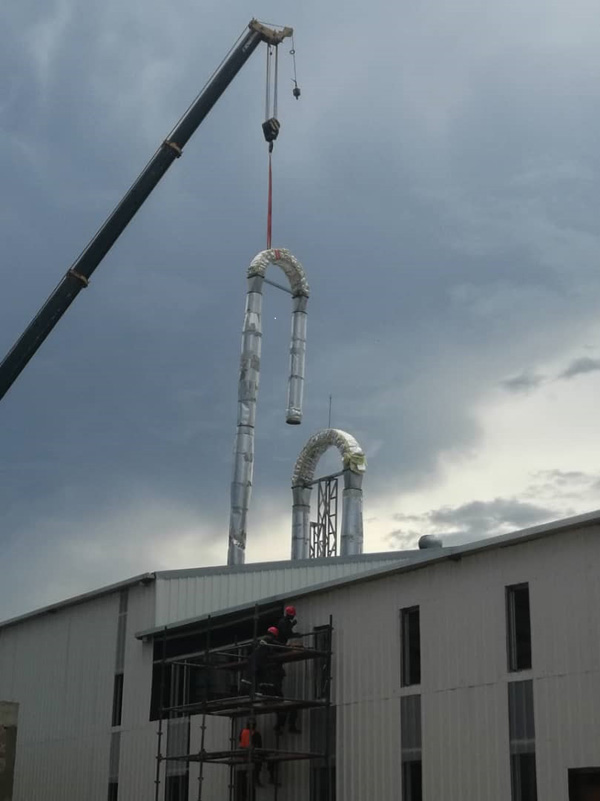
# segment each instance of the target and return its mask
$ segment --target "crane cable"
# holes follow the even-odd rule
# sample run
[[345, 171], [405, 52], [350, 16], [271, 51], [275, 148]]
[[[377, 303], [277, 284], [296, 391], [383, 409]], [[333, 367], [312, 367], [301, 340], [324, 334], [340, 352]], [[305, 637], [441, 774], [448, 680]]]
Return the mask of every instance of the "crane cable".
[[[280, 125], [277, 119], [278, 101], [278, 47], [270, 45], [267, 48], [266, 81], [265, 104], [265, 123], [263, 123], [263, 132], [268, 145], [268, 193], [267, 216], [267, 249], [271, 249], [272, 239], [272, 156], [274, 142], [278, 136]], [[274, 53], [274, 67], [271, 66]], [[271, 102], [271, 90], [272, 92], [272, 105]]]
[[[271, 249], [272, 237], [272, 202], [273, 198], [272, 179], [272, 158], [273, 146], [280, 129], [280, 124], [277, 118], [278, 108], [278, 46], [268, 44], [267, 49], [265, 107], [265, 121], [262, 126], [264, 136], [268, 146], [268, 193], [267, 216], [267, 249]], [[301, 93], [298, 86], [296, 70], [295, 45], [292, 36], [292, 48], [289, 52], [293, 59], [293, 68], [294, 76], [292, 80], [294, 84], [293, 95], [298, 100]], [[274, 56], [274, 64], [272, 68], [273, 55]]]

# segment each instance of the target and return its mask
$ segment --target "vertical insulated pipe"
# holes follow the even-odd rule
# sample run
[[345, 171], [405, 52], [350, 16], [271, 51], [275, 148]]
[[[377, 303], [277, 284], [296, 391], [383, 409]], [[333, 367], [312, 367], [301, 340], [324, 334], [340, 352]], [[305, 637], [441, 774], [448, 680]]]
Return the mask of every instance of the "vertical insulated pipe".
[[346, 469], [343, 474], [344, 480], [344, 485], [342, 503], [342, 522], [340, 544], [340, 556], [357, 555], [363, 553], [363, 496], [362, 487], [363, 473], [354, 473], [351, 469]]
[[228, 558], [228, 565], [244, 564], [247, 532], [247, 516], [252, 489], [254, 454], [254, 434], [259, 383], [262, 333], [262, 288], [267, 267], [274, 263], [281, 268], [289, 280], [293, 301], [290, 364], [286, 418], [287, 424], [300, 424], [302, 419], [302, 409], [306, 345], [308, 285], [302, 266], [287, 249], [271, 249], [259, 253], [252, 262], [248, 270], [248, 286], [244, 319], [238, 391], [238, 409], [231, 494]]
[[328, 448], [336, 447], [341, 454], [344, 467], [343, 511], [340, 544], [340, 556], [362, 554], [363, 546], [362, 479], [367, 466], [363, 450], [355, 439], [348, 433], [338, 429], [324, 429], [314, 434], [308, 441], [297, 459], [292, 479], [293, 506], [292, 511], [292, 560], [309, 558], [310, 542], [310, 509], [312, 486], [318, 461]]

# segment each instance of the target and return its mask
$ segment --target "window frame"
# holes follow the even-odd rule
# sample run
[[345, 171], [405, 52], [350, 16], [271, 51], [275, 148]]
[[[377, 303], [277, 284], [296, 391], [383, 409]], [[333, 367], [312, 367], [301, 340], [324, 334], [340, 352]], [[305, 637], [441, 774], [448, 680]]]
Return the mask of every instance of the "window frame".
[[[420, 608], [419, 604], [400, 609], [400, 646], [401, 668], [401, 687], [409, 687], [421, 685], [421, 641]], [[411, 642], [413, 635], [414, 622], [411, 623], [415, 618], [417, 622], [418, 632], [418, 644], [417, 655], [418, 663], [416, 666], [412, 664], [412, 657], [414, 654], [414, 642]]]
[[122, 725], [123, 698], [124, 680], [124, 672], [115, 673], [113, 688], [113, 698], [111, 722], [111, 726], [114, 728]]
[[[530, 590], [528, 581], [506, 586], [505, 591], [506, 621], [507, 661], [507, 668], [509, 673], [516, 673], [531, 670], [533, 665]], [[517, 620], [517, 592], [527, 591], [527, 622]], [[524, 654], [522, 641], [519, 637], [519, 629], [525, 625], [526, 631], [526, 640], [527, 644]]]

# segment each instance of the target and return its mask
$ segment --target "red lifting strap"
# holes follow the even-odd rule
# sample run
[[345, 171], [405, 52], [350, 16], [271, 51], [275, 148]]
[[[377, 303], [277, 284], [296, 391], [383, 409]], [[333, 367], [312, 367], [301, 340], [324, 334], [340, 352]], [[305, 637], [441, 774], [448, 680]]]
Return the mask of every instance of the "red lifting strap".
[[272, 177], [271, 154], [269, 151], [268, 185], [268, 202], [267, 225], [267, 249], [271, 249], [272, 229]]

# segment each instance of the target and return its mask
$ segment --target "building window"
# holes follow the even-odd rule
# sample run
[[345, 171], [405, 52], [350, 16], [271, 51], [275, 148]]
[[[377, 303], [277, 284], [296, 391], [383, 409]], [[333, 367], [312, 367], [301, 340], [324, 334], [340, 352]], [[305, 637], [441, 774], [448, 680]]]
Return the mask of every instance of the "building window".
[[117, 801], [118, 795], [118, 782], [119, 774], [120, 752], [120, 740], [121, 736], [120, 732], [112, 732], [110, 742], [109, 764], [108, 783], [108, 801]]
[[421, 695], [411, 695], [401, 697], [401, 762], [402, 784], [402, 801], [422, 801], [422, 747], [421, 724]]
[[323, 758], [311, 760], [310, 779], [310, 801], [333, 801], [336, 797], [336, 770], [335, 766], [336, 744], [336, 710], [334, 706], [310, 709], [310, 752], [317, 754], [323, 754]]
[[420, 611], [418, 606], [401, 609], [401, 680], [402, 686], [407, 686], [420, 684], [421, 678], [421, 657], [420, 634]]
[[506, 587], [507, 625], [508, 669], [512, 672], [530, 669], [532, 665], [531, 630], [529, 588], [528, 584], [521, 584]]
[[[312, 660], [313, 676], [313, 699], [325, 699], [328, 693], [330, 678], [329, 674], [330, 670], [330, 659], [326, 656], [322, 656]], [[317, 651], [328, 653], [331, 649], [331, 630], [329, 626], [320, 626], [314, 628], [313, 646]]]
[[511, 786], [511, 795], [512, 801], [537, 801], [534, 710], [533, 691], [533, 681], [523, 681], [521, 682], [509, 682], [508, 687], [510, 752]]
[[113, 699], [112, 718], [112, 727], [121, 726], [122, 716], [123, 692], [123, 683], [124, 677], [123, 673], [115, 674], [114, 681]]
[[600, 798], [600, 768], [572, 769], [568, 771], [569, 793], [569, 801], [594, 801]]
[[[189, 762], [175, 759], [168, 759], [166, 766], [165, 801], [188, 801], [189, 781]], [[174, 757], [188, 754], [190, 747], [190, 717], [179, 717], [167, 719], [167, 757]]]
[[189, 791], [189, 779], [187, 774], [183, 775], [171, 775], [166, 777], [165, 788], [165, 801], [188, 801]]

